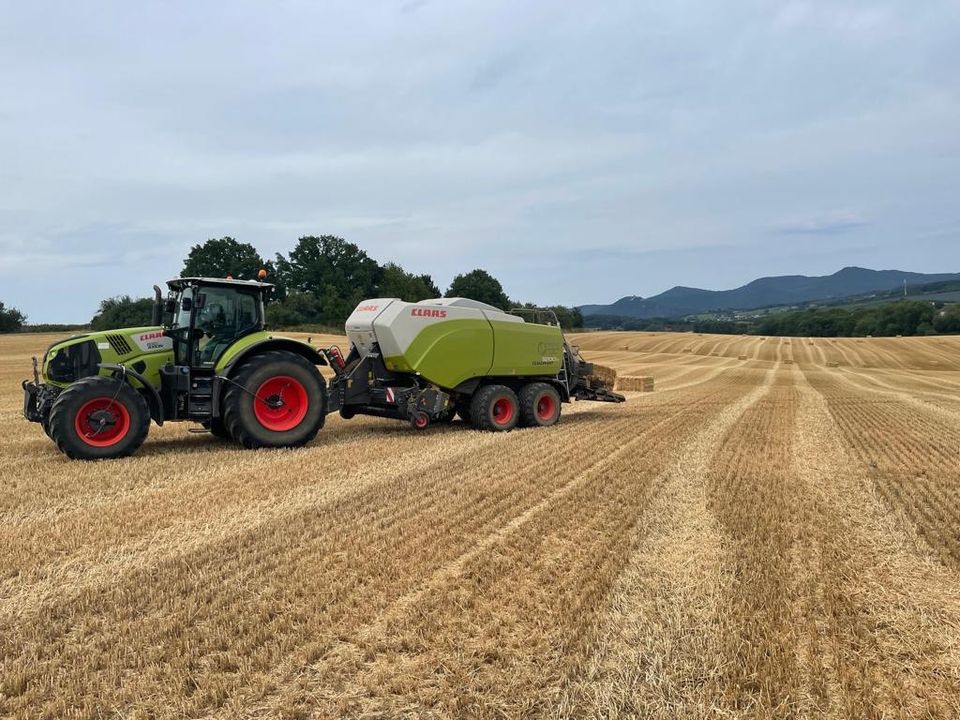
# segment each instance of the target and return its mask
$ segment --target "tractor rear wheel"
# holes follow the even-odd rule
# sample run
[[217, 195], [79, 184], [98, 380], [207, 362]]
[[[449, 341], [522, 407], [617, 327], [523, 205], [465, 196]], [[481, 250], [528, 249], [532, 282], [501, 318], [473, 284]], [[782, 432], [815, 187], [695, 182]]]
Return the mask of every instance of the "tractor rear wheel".
[[150, 419], [149, 409], [144, 397], [126, 382], [112, 378], [95, 376], [84, 378], [74, 383], [59, 394], [51, 409], [48, 424], [50, 436], [65, 455], [73, 459], [93, 460], [118, 458], [130, 455], [139, 448], [148, 434]]
[[226, 428], [233, 439], [247, 448], [300, 446], [312, 440], [324, 424], [327, 401], [325, 381], [315, 366], [298, 354], [280, 351], [269, 351], [257, 355], [245, 361], [236, 371], [227, 387], [223, 400], [223, 418]]
[[536, 382], [524, 386], [519, 392], [520, 424], [526, 427], [547, 427], [556, 424], [560, 417], [561, 407], [560, 395], [554, 387], [546, 383]]
[[481, 387], [474, 395], [471, 405], [471, 419], [474, 426], [481, 430], [496, 431], [509, 431], [515, 427], [519, 419], [518, 400], [516, 394], [509, 388], [503, 385], [489, 385]]

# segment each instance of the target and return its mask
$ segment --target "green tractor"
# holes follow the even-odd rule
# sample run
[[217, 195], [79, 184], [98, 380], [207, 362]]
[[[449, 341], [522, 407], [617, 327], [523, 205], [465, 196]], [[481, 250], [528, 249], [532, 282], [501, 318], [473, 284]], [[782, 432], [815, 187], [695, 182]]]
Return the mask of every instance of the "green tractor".
[[[301, 446], [316, 437], [328, 413], [339, 412], [345, 420], [363, 414], [408, 421], [417, 431], [458, 416], [478, 429], [503, 432], [518, 427], [548, 427], [559, 421], [562, 403], [580, 400], [624, 402], [565, 339], [553, 312], [534, 310], [509, 312], [466, 298], [444, 298], [408, 303], [392, 297], [363, 300], [346, 321], [347, 356], [335, 347], [323, 348], [265, 331], [264, 297], [274, 286], [263, 282], [193, 277], [170, 280], [167, 300], [156, 286], [153, 326], [78, 335], [52, 345], [34, 366], [34, 380], [24, 382], [24, 417], [40, 424], [64, 454], [79, 460], [123, 457], [136, 451], [145, 439], [150, 422], [197, 421], [212, 434], [251, 448]], [[328, 365], [333, 373], [329, 388], [316, 366]]]
[[309, 344], [265, 331], [264, 297], [274, 286], [264, 282], [193, 277], [171, 280], [166, 301], [157, 286], [152, 326], [83, 334], [50, 345], [39, 364], [34, 358], [34, 380], [23, 382], [25, 418], [40, 423], [65, 456], [78, 459], [120, 458], [135, 452], [146, 438], [151, 420], [159, 425], [181, 419], [200, 423], [216, 437], [233, 439], [247, 448], [300, 446], [312, 440], [323, 425], [326, 413], [326, 384], [316, 366], [328, 363], [321, 351]]

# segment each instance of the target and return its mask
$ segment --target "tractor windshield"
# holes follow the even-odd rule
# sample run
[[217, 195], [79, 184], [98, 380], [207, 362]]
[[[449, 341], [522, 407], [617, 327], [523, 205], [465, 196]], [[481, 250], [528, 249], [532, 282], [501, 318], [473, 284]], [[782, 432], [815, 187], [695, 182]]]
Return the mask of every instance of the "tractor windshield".
[[241, 291], [235, 288], [210, 286], [199, 289], [198, 302], [199, 307], [196, 312], [195, 327], [203, 332], [197, 347], [197, 366], [213, 366], [230, 345], [238, 339], [258, 329], [260, 321], [258, 296], [253, 293]]
[[235, 341], [262, 328], [262, 313], [260, 297], [257, 289], [214, 285], [189, 285], [180, 289], [176, 297], [171, 336], [174, 338], [176, 363], [197, 368], [211, 368]]

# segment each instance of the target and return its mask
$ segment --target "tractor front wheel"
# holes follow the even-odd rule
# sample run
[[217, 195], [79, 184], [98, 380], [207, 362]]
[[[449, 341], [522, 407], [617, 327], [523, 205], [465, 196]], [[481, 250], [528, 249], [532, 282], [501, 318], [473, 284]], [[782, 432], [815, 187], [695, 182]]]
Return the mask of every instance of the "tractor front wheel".
[[60, 393], [51, 409], [48, 424], [49, 434], [61, 451], [70, 458], [88, 460], [119, 458], [130, 455], [139, 448], [148, 434], [150, 419], [149, 407], [142, 395], [126, 382], [111, 378], [94, 376], [80, 379]]
[[223, 399], [223, 419], [227, 430], [235, 441], [248, 448], [301, 446], [313, 439], [324, 424], [327, 402], [325, 381], [315, 366], [299, 355], [281, 351], [271, 351], [256, 355], [242, 364], [231, 378]]

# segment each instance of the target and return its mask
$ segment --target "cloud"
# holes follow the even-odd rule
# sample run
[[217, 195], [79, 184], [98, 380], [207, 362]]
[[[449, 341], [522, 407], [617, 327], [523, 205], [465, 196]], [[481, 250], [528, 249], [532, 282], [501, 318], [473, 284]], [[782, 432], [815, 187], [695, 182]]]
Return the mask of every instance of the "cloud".
[[[455, 3], [296, 3], [271, 6], [222, 0], [179, 8], [108, 1], [98, 5], [62, 5], [55, 14], [34, 2], [7, 7], [0, 30], [0, 300], [22, 308], [36, 321], [86, 321], [100, 298], [119, 293], [147, 293], [152, 284], [177, 274], [190, 245], [227, 234], [253, 244], [265, 255], [289, 251], [301, 234], [336, 233], [362, 245], [372, 256], [432, 274], [441, 286], [465, 269], [484, 267], [503, 279], [511, 296], [546, 302], [578, 303], [653, 293], [676, 284], [730, 287], [764, 274], [831, 272], [844, 265], [871, 264], [920, 270], [960, 266], [960, 242], [939, 230], [958, 226], [955, 189], [960, 183], [955, 121], [960, 114], [960, 7], [950, 0], [829, 3], [639, 3], [616, 0], [599, 6], [471, 0]], [[911, 251], [923, 237], [925, 254]]]
[[837, 212], [822, 216], [815, 217], [804, 220], [787, 222], [777, 227], [775, 231], [780, 234], [789, 235], [834, 235], [849, 232], [870, 225], [869, 221], [860, 214], [855, 212]]

